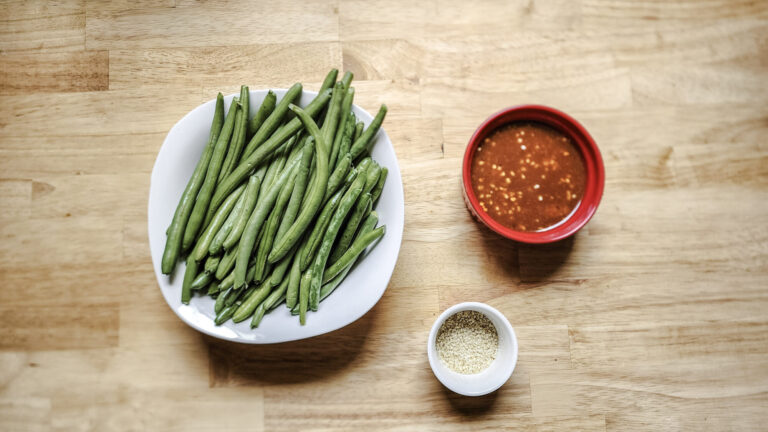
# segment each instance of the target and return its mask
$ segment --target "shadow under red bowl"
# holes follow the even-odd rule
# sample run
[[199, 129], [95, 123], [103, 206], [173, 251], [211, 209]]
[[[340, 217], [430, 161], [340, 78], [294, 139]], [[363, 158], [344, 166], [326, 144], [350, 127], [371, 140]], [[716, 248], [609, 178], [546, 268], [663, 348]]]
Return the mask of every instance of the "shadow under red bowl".
[[[600, 202], [604, 187], [604, 165], [597, 145], [583, 126], [570, 116], [556, 109], [539, 105], [523, 105], [508, 108], [494, 114], [481, 124], [470, 139], [463, 159], [462, 180], [465, 202], [474, 216], [490, 229], [507, 238], [524, 243], [538, 244], [549, 243], [564, 239], [574, 234], [586, 224], [594, 214]], [[576, 148], [580, 151], [585, 166], [586, 176], [585, 192], [579, 205], [565, 220], [553, 227], [544, 230], [532, 232], [517, 231], [500, 224], [481, 208], [471, 184], [471, 170], [472, 160], [480, 143], [500, 126], [517, 122], [534, 122], [548, 125], [571, 139]]]

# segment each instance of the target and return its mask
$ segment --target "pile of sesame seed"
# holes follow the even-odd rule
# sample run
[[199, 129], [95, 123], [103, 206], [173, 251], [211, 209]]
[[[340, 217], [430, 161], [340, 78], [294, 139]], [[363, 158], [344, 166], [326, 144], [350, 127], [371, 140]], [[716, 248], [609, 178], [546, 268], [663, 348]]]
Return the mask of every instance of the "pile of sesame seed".
[[496, 357], [498, 346], [498, 335], [495, 326], [484, 314], [476, 311], [461, 311], [449, 317], [443, 324], [437, 334], [436, 343], [437, 352], [443, 364], [450, 369], [461, 374], [474, 374], [479, 373], [489, 367]]

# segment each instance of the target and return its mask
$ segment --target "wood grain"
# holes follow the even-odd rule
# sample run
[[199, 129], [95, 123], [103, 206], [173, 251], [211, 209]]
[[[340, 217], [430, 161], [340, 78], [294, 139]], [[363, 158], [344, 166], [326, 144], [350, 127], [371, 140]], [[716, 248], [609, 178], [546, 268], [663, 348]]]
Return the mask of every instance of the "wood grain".
[[[350, 0], [264, 3], [216, 0], [113, 1], [67, 0], [52, 2], [11, 0], [0, 4], [0, 399], [0, 429], [34, 431], [186, 430], [430, 431], [561, 430], [760, 430], [768, 419], [768, 111], [768, 3], [745, 1], [485, 0], [477, 2]], [[356, 103], [371, 112], [384, 102], [390, 107], [385, 126], [399, 159], [406, 201], [404, 237], [397, 266], [385, 295], [369, 313], [343, 329], [306, 341], [259, 347], [228, 344], [194, 332], [168, 310], [157, 287], [149, 256], [145, 208], [153, 161], [170, 126], [195, 106], [247, 83], [251, 88], [286, 87], [299, 80], [314, 91], [330, 67], [355, 72]], [[461, 199], [460, 166], [467, 140], [481, 121], [502, 107], [535, 102], [565, 110], [582, 122], [599, 144], [606, 167], [606, 190], [597, 215], [575, 238], [540, 247], [509, 243], [473, 222]], [[443, 388], [428, 369], [425, 341], [431, 325], [442, 309], [465, 300], [484, 301], [504, 312], [516, 330], [521, 351], [513, 378], [497, 392], [481, 398], [462, 398]]]

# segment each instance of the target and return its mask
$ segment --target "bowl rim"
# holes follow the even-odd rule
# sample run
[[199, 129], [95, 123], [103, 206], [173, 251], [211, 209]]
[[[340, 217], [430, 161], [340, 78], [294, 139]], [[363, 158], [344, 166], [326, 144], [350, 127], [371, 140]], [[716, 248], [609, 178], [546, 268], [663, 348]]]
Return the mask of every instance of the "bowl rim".
[[[600, 151], [595, 141], [583, 126], [570, 115], [551, 107], [533, 104], [525, 104], [505, 108], [489, 116], [475, 131], [468, 142], [462, 162], [462, 184], [465, 202], [471, 213], [490, 229], [503, 237], [524, 243], [535, 244], [551, 243], [570, 237], [586, 225], [596, 212], [604, 192], [605, 170]], [[503, 225], [495, 220], [486, 212], [480, 206], [471, 184], [471, 163], [477, 148], [482, 140], [491, 132], [503, 124], [526, 121], [546, 124], [569, 137], [579, 151], [585, 164], [586, 177], [585, 194], [577, 208], [559, 224], [549, 230], [530, 232], [517, 231]]]
[[[427, 342], [427, 355], [431, 370], [435, 376], [445, 387], [454, 392], [466, 396], [481, 396], [492, 393], [497, 390], [507, 382], [512, 375], [516, 367], [519, 348], [518, 343], [514, 329], [505, 315], [498, 310], [485, 303], [479, 302], [463, 302], [454, 305], [448, 308], [440, 314], [431, 327]], [[475, 310], [487, 315], [495, 316], [502, 324], [502, 328], [497, 327], [497, 333], [506, 332], [510, 336], [512, 344], [511, 362], [506, 363], [512, 366], [504, 373], [498, 375], [497, 380], [493, 385], [482, 390], [475, 390], [454, 385], [446, 380], [446, 377], [436, 365], [440, 362], [435, 346], [436, 342], [437, 333], [442, 325], [448, 318], [456, 313], [470, 310]]]

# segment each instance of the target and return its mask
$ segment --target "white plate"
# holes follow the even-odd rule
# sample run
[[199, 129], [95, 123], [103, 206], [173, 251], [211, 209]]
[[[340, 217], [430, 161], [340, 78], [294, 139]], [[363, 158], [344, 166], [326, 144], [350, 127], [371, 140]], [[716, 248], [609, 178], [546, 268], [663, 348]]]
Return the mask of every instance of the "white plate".
[[[181, 195], [206, 144], [215, 106], [214, 99], [195, 108], [174, 125], [168, 134], [158, 154], [152, 173], [148, 207], [148, 234], [154, 269], [162, 293], [171, 309], [189, 326], [214, 337], [237, 342], [259, 344], [283, 342], [312, 337], [338, 329], [355, 321], [374, 306], [386, 290], [397, 259], [402, 237], [404, 217], [404, 200], [401, 176], [392, 144], [383, 128], [379, 130], [371, 156], [389, 171], [384, 189], [375, 210], [379, 213], [379, 225], [386, 225], [386, 234], [357, 264], [338, 288], [321, 303], [318, 311], [308, 313], [306, 326], [301, 326], [297, 316], [291, 316], [289, 309], [282, 305], [266, 315], [258, 328], [250, 329], [250, 319], [234, 325], [231, 320], [219, 327], [214, 324], [214, 300], [204, 295], [194, 295], [189, 305], [181, 304], [180, 297], [185, 265], [181, 260], [171, 276], [162, 275], [160, 266], [166, 238], [165, 232], [170, 223]], [[256, 112], [268, 90], [250, 91], [250, 112]], [[373, 118], [368, 112], [354, 104], [353, 113], [368, 126]], [[299, 105], [306, 106], [318, 93], [304, 90]], [[235, 94], [224, 97], [226, 109]], [[280, 99], [287, 90], [273, 90]]]

